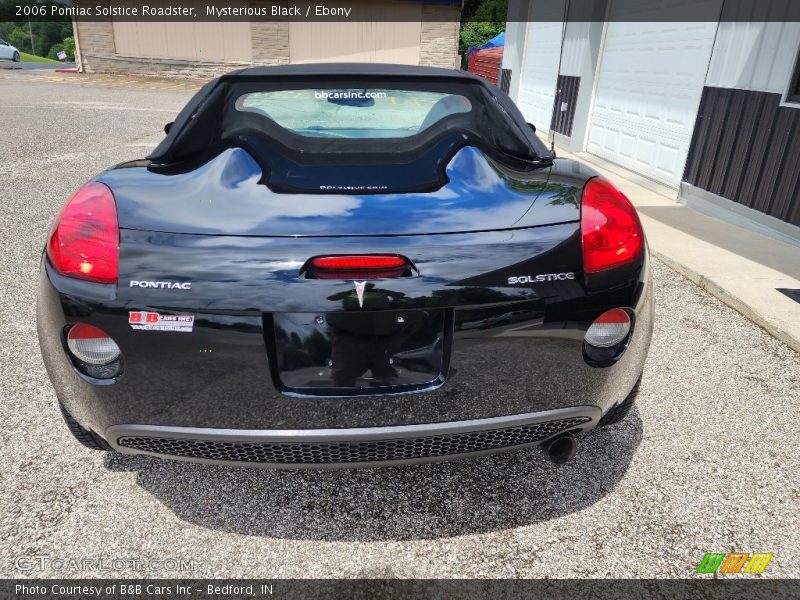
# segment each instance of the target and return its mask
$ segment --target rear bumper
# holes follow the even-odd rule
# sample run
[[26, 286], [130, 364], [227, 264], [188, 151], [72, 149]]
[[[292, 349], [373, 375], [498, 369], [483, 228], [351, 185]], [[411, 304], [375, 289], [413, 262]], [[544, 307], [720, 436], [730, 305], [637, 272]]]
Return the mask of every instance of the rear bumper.
[[278, 430], [242, 430], [131, 425], [115, 425], [106, 430], [105, 437], [115, 450], [125, 454], [142, 454], [201, 463], [282, 468], [344, 468], [385, 466], [462, 458], [538, 445], [566, 432], [575, 433], [592, 429], [598, 422], [602, 413], [598, 407], [583, 406], [544, 412], [456, 422], [424, 424], [408, 426], [330, 429]]
[[[58, 399], [81, 425], [106, 439], [116, 450], [128, 454], [148, 454], [201, 462], [288, 467], [369, 466], [444, 459], [540, 444], [565, 431], [585, 431], [594, 427], [605, 412], [624, 400], [642, 373], [653, 327], [653, 291], [646, 263], [631, 283], [605, 292], [582, 296], [576, 283], [560, 294], [537, 300], [539, 310], [531, 319], [483, 328], [454, 328], [447, 381], [436, 389], [396, 395], [366, 395], [347, 397], [304, 397], [286, 393], [275, 385], [267, 340], [274, 335], [265, 329], [262, 313], [197, 310], [193, 333], [140, 335], [128, 325], [127, 310], [143, 306], [122, 304], [104, 290], [67, 281], [42, 268], [38, 310], [38, 329], [43, 358]], [[113, 385], [94, 385], [78, 375], [65, 354], [62, 337], [66, 325], [85, 321], [106, 330], [120, 345], [126, 360], [124, 374]], [[629, 306], [635, 314], [635, 324], [627, 351], [615, 364], [601, 369], [588, 366], [581, 353], [584, 335], [592, 319], [611, 306]], [[583, 417], [580, 422], [557, 423], [543, 432], [533, 424]], [[299, 463], [295, 456], [314, 450], [326, 456]], [[290, 460], [273, 459], [285, 451]]]

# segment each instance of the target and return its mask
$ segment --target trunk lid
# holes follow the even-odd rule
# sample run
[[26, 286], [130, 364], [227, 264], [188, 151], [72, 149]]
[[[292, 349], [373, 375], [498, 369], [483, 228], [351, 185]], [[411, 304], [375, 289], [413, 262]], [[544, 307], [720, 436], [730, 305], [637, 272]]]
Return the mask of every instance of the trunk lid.
[[[447, 234], [516, 229], [578, 221], [580, 212], [580, 187], [575, 185], [574, 172], [567, 178], [558, 176], [559, 166], [541, 168], [525, 173], [513, 171], [493, 161], [476, 148], [468, 146], [459, 149], [446, 166], [447, 183], [435, 191], [414, 193], [377, 192], [371, 184], [365, 190], [355, 175], [350, 185], [306, 193], [277, 193], [270, 189], [260, 166], [246, 150], [239, 148], [225, 150], [210, 161], [188, 172], [173, 174], [158, 173], [144, 166], [122, 166], [106, 172], [99, 179], [111, 187], [117, 201], [119, 224], [124, 229], [171, 233], [237, 236], [382, 236]], [[281, 176], [291, 180], [290, 172]]]
[[[274, 386], [285, 394], [307, 396], [345, 396], [406, 393], [434, 390], [446, 382], [454, 332], [466, 338], [499, 334], [504, 327], [518, 328], [540, 322], [549, 307], [582, 298], [580, 229], [577, 222], [517, 230], [443, 235], [322, 237], [296, 237], [191, 235], [122, 229], [120, 245], [120, 275], [116, 299], [130, 311], [192, 317], [194, 332], [217, 327], [219, 339], [226, 339], [228, 328], [262, 335]], [[302, 267], [310, 257], [343, 254], [361, 255], [400, 254], [416, 267], [410, 275], [366, 280], [304, 278]], [[175, 334], [136, 331], [150, 337]]]
[[[285, 394], [305, 396], [351, 396], [432, 391], [446, 383], [454, 335], [483, 338], [497, 329], [541, 322], [549, 305], [582, 297], [579, 198], [585, 176], [572, 161], [522, 174], [510, 172], [473, 147], [461, 148], [446, 169], [448, 182], [436, 191], [424, 193], [276, 193], [268, 187], [258, 163], [243, 149], [228, 149], [210, 162], [184, 174], [165, 175], [141, 166], [113, 169], [102, 176], [116, 196], [120, 228], [120, 273], [116, 299], [135, 312], [190, 316], [196, 331], [214, 327], [248, 329], [262, 335], [274, 387]], [[402, 276], [371, 279], [307, 277], [304, 267], [311, 258], [340, 255], [394, 255], [404, 257], [415, 268]]]

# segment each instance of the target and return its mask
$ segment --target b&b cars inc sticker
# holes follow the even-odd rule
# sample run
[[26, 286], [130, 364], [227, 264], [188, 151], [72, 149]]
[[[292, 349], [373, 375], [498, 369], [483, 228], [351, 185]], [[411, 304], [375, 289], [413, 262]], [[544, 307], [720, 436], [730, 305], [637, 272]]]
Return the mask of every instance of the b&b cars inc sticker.
[[133, 329], [138, 330], [164, 331], [179, 332], [191, 332], [193, 327], [194, 319], [194, 315], [163, 315], [157, 312], [137, 311], [129, 311], [129, 323]]

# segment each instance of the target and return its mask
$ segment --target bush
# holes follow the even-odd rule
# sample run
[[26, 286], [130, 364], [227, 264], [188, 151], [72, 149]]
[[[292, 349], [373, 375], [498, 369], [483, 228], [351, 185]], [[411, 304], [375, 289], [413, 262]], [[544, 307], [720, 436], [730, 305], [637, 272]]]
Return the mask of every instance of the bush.
[[49, 58], [56, 60], [58, 60], [58, 52], [63, 51], [67, 54], [66, 60], [72, 62], [75, 58], [75, 47], [74, 38], [68, 37], [61, 43], [54, 44], [51, 48], [47, 56]]
[[64, 43], [64, 48], [68, 56], [68, 60], [73, 61], [75, 60], [76, 50], [75, 40], [74, 37], [68, 37], [64, 39], [63, 45]]
[[59, 43], [52, 46], [47, 54], [47, 58], [58, 60], [57, 52], [65, 50], [63, 43]]

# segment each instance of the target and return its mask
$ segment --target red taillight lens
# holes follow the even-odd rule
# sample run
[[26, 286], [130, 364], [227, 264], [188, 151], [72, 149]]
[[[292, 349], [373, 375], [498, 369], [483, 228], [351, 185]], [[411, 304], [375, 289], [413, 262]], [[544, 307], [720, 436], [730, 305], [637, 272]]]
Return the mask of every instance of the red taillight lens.
[[582, 195], [581, 226], [584, 266], [585, 273], [594, 273], [625, 264], [638, 258], [644, 246], [644, 234], [636, 210], [626, 196], [605, 179], [597, 177], [586, 182]]
[[115, 202], [112, 192], [106, 185], [96, 182], [90, 182], [79, 189], [70, 199], [62, 210], [55, 222], [47, 247], [47, 254], [54, 268], [62, 275], [100, 283], [116, 283], [118, 279], [119, 232]]
[[395, 277], [403, 276], [409, 272], [412, 264], [404, 257], [396, 255], [336, 255], [334, 256], [320, 256], [312, 258], [308, 263], [307, 270], [318, 278], [325, 279], [329, 278], [344, 279], [365, 279]]

